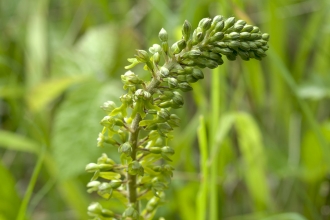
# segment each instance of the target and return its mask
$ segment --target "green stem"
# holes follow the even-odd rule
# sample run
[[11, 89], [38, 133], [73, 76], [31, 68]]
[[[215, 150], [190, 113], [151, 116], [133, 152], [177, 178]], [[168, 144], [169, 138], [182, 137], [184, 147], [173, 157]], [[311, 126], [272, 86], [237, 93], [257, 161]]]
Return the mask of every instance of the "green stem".
[[[139, 124], [139, 123], [142, 119], [139, 113], [135, 116], [135, 117], [131, 125], [131, 131], [129, 137], [129, 142], [132, 148], [132, 161], [136, 160], [138, 145], [137, 146], [139, 134], [140, 129]], [[127, 172], [127, 176], [128, 184], [127, 182], [128, 196], [128, 200], [129, 204], [134, 204], [136, 208], [137, 211], [139, 211], [139, 205], [137, 199], [138, 195], [137, 190], [137, 175], [132, 175], [128, 173]], [[161, 82], [156, 78], [158, 77], [154, 77], [148, 86], [147, 85], [146, 91], [151, 92], [149, 93], [153, 94], [153, 89], [158, 87], [159, 86]]]

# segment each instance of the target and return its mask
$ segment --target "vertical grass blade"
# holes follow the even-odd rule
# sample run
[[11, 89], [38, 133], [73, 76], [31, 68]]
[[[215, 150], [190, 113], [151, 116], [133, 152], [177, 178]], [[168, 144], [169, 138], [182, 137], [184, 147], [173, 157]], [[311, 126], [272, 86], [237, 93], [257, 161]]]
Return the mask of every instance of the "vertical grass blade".
[[[197, 197], [197, 219], [200, 220], [207, 219], [206, 214], [207, 214], [208, 194], [209, 188], [208, 179], [209, 173], [207, 159], [208, 161], [208, 147], [206, 129], [204, 118], [202, 115], [200, 118], [200, 124], [198, 128], [198, 138], [200, 153], [200, 162], [201, 178], [201, 182], [199, 190]], [[212, 190], [212, 194], [214, 193]]]
[[42, 167], [43, 161], [44, 161], [45, 151], [46, 151], [44, 146], [40, 154], [39, 153], [39, 157], [35, 167], [34, 168], [33, 173], [28, 186], [19, 210], [16, 220], [24, 220], [26, 215], [28, 204], [31, 198], [33, 191], [35, 185]]

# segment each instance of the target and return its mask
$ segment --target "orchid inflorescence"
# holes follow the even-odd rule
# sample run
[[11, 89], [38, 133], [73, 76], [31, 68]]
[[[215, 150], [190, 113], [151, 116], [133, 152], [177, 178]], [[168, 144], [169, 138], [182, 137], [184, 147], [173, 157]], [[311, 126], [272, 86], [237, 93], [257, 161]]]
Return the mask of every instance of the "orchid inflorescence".
[[[266, 33], [261, 33], [258, 27], [246, 24], [244, 20], [236, 20], [233, 16], [226, 19], [222, 16], [217, 16], [212, 19], [206, 17], [200, 21], [198, 27], [193, 31], [190, 23], [186, 20], [182, 27], [182, 39], [169, 46], [167, 33], [163, 28], [159, 33], [160, 44], [155, 44], [149, 48], [149, 52], [142, 50], [137, 50], [135, 57], [127, 60], [132, 64], [124, 68], [130, 69], [140, 63], [144, 64], [144, 69], [151, 74], [151, 81], [144, 81], [140, 77], [130, 70], [121, 76], [123, 88], [128, 92], [120, 97], [121, 106], [117, 106], [113, 101], [106, 101], [101, 108], [108, 114], [100, 121], [103, 128], [97, 139], [97, 147], [109, 146], [117, 148], [120, 155], [120, 163], [116, 163], [104, 153], [95, 163], [91, 163], [86, 166], [86, 171], [94, 174], [87, 186], [89, 193], [96, 192], [102, 197], [106, 199], [113, 197], [127, 197], [126, 209], [121, 214], [117, 214], [112, 211], [102, 207], [99, 203], [92, 203], [88, 208], [88, 215], [94, 220], [117, 219], [152, 219], [158, 206], [164, 203], [164, 190], [168, 188], [173, 174], [173, 167], [165, 162], [171, 161], [170, 156], [174, 154], [174, 149], [168, 146], [172, 130], [180, 125], [180, 118], [172, 110], [183, 107], [184, 101], [180, 91], [185, 92], [193, 90], [190, 84], [204, 78], [203, 67], [213, 69], [222, 64], [224, 55], [229, 60], [235, 60], [238, 55], [244, 60], [252, 58], [260, 60], [267, 54], [269, 35]], [[141, 207], [140, 200], [147, 200], [145, 207]]]

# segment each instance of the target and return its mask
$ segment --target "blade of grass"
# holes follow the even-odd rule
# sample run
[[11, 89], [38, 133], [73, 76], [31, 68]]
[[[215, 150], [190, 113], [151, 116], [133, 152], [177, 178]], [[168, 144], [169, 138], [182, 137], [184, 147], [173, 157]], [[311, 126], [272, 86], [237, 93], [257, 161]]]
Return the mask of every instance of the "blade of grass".
[[41, 170], [45, 155], [46, 150], [44, 145], [41, 152], [39, 155], [38, 160], [35, 167], [34, 168], [33, 173], [31, 178], [27, 189], [20, 207], [18, 213], [16, 220], [24, 220], [26, 215], [28, 204], [32, 195], [34, 187], [38, 178], [39, 174]]
[[[219, 70], [213, 70], [211, 76], [212, 77], [211, 82], [211, 116], [209, 125], [210, 135], [210, 143], [212, 143], [211, 149], [212, 153], [216, 147], [215, 143], [215, 139], [217, 130], [217, 122], [219, 121], [220, 113], [220, 81]], [[218, 167], [216, 162], [212, 162], [210, 166], [210, 191], [213, 193], [210, 193], [210, 219], [218, 219], [218, 187], [217, 185]]]
[[[207, 210], [208, 192], [209, 191], [208, 186], [209, 186], [208, 181], [209, 172], [207, 160], [208, 160], [208, 147], [206, 129], [205, 121], [203, 116], [201, 116], [200, 119], [200, 124], [198, 130], [198, 138], [200, 153], [200, 164], [201, 174], [202, 176], [199, 191], [197, 195], [197, 219], [200, 220], [206, 219]], [[214, 191], [210, 191], [212, 192], [213, 195]]]

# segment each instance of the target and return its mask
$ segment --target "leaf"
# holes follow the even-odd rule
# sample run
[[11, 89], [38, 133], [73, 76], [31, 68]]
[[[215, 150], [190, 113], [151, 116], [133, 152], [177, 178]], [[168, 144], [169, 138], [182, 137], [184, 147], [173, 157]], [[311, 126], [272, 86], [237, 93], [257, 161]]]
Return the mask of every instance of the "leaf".
[[93, 75], [96, 73], [102, 77], [111, 70], [116, 63], [117, 59], [116, 48], [118, 44], [118, 40], [117, 29], [114, 24], [109, 24], [107, 25], [102, 25], [88, 29], [82, 37], [78, 41], [73, 47], [68, 47], [57, 50], [55, 55], [54, 62], [51, 70], [52, 74], [57, 76], [88, 75]]
[[[100, 122], [104, 115], [104, 112], [99, 108], [105, 101], [112, 100], [117, 103], [122, 90], [117, 85], [115, 80], [109, 83], [101, 83], [92, 78], [85, 82], [76, 86], [67, 96], [65, 100], [59, 108], [54, 121], [52, 148], [54, 158], [61, 172], [61, 177], [66, 178], [75, 176], [85, 172], [84, 169], [87, 164], [97, 159], [105, 150], [101, 148], [97, 148], [97, 141], [96, 141], [98, 134], [102, 129]], [[106, 150], [111, 154], [117, 152], [113, 147]]]
[[24, 152], [37, 153], [39, 149], [39, 144], [30, 139], [21, 135], [15, 133], [2, 130], [0, 130], [0, 147], [3, 147], [12, 150], [22, 151]]
[[[301, 152], [301, 159], [303, 170], [304, 168], [303, 176], [306, 181], [315, 182], [320, 181], [325, 178], [328, 171], [327, 165], [324, 157], [322, 149], [318, 141], [316, 136], [311, 129], [305, 135], [302, 141]], [[323, 135], [327, 138], [328, 142], [330, 141], [330, 120], [322, 125], [321, 130]]]
[[1, 181], [0, 194], [0, 219], [3, 220], [9, 220], [16, 219], [17, 213], [21, 202], [17, 193], [15, 189], [16, 184], [12, 176], [9, 171], [5, 168], [1, 162], [0, 163], [0, 177]]
[[38, 112], [45, 108], [49, 103], [58, 97], [67, 89], [72, 85], [82, 80], [87, 77], [83, 77], [79, 76], [81, 77], [66, 77], [55, 79], [51, 79], [47, 81], [39, 83], [39, 84], [35, 86], [30, 90], [29, 90], [25, 98], [30, 109], [34, 112]]
[[251, 116], [245, 113], [235, 113], [236, 120], [235, 125], [237, 132], [239, 140], [239, 147], [243, 157], [244, 161], [243, 171], [245, 175], [245, 180], [248, 188], [253, 198], [255, 203], [255, 207], [260, 210], [267, 208], [270, 203], [270, 194], [267, 185], [265, 168], [265, 164], [266, 156], [263, 150], [263, 146], [261, 138], [261, 134], [255, 122]]

